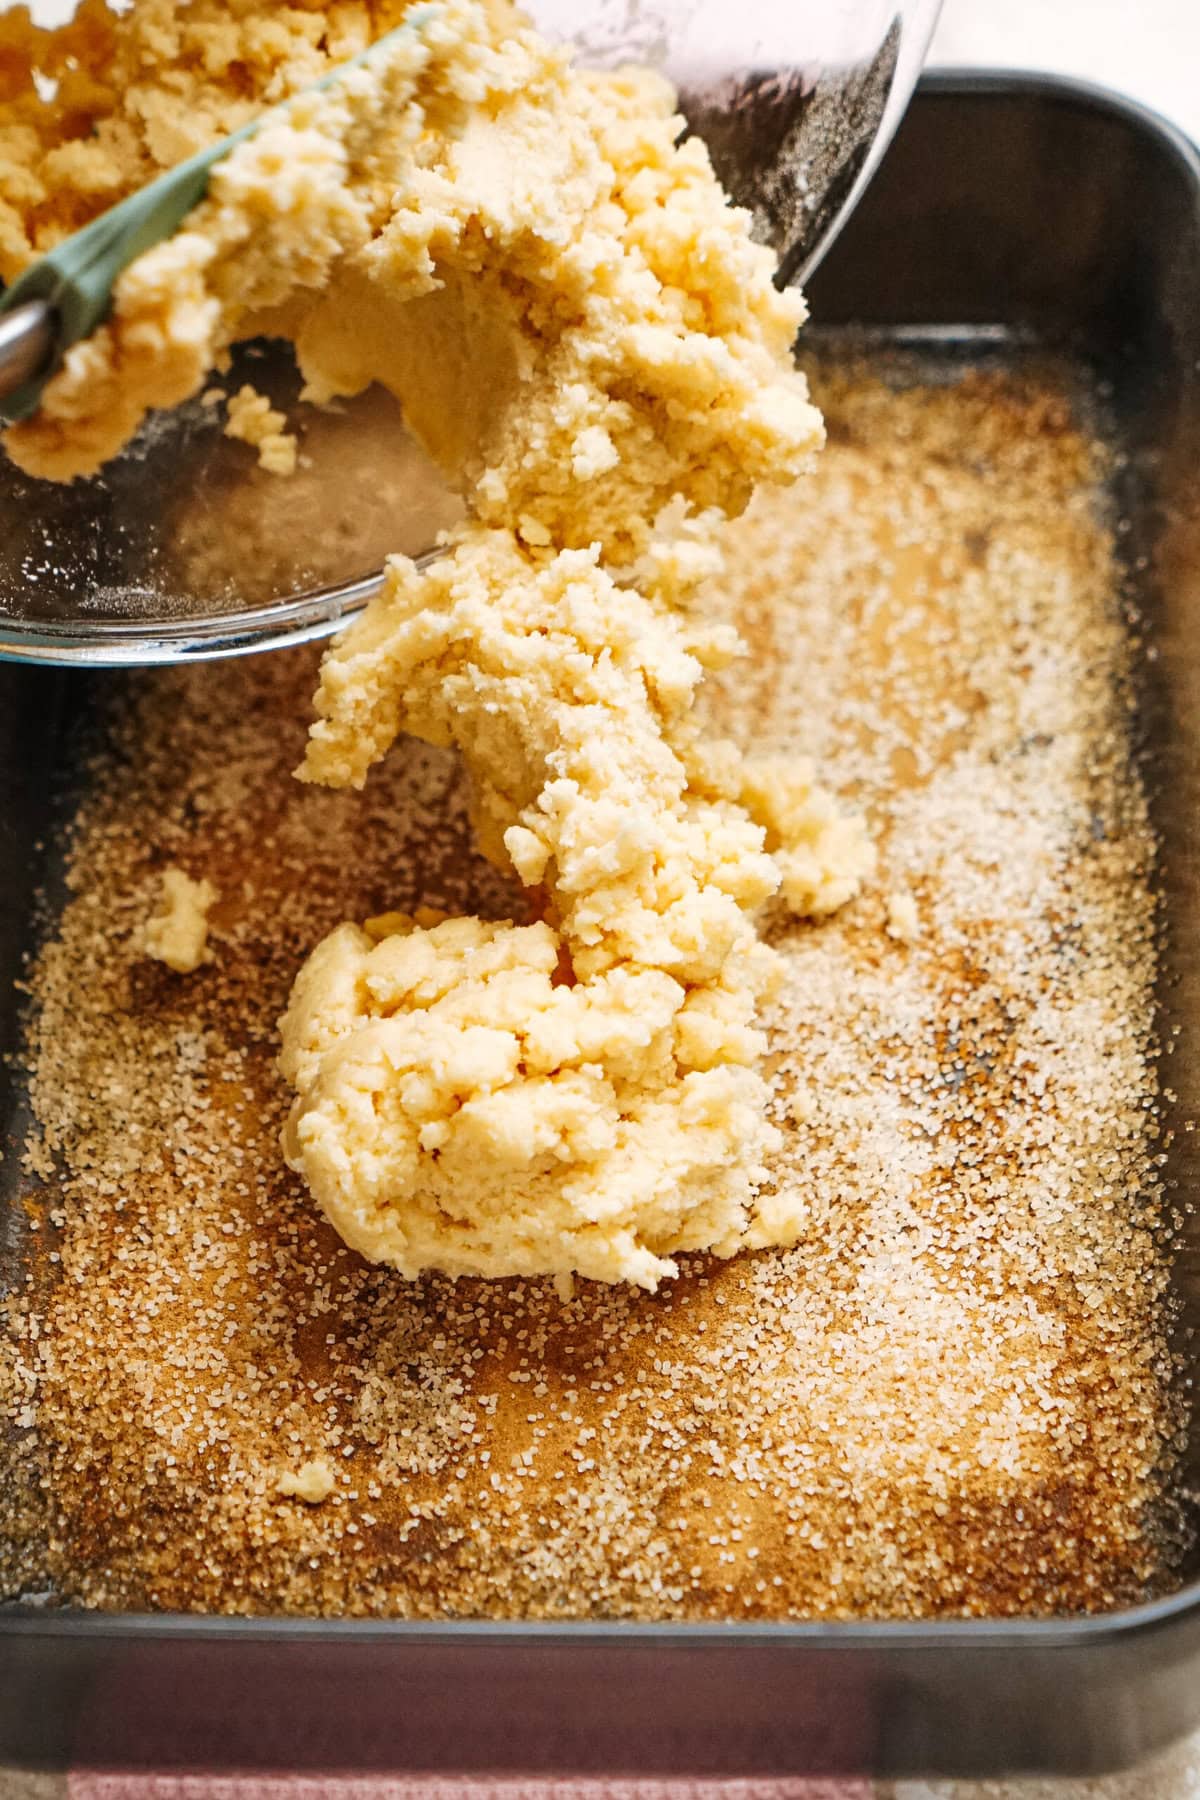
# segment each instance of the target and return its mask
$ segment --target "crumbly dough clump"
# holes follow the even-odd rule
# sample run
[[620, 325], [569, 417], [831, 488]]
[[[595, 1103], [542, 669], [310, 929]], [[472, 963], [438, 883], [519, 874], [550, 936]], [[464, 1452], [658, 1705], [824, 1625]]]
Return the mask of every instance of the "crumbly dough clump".
[[887, 895], [885, 930], [890, 937], [899, 942], [914, 943], [920, 936], [920, 920], [916, 903], [912, 895], [902, 890]]
[[178, 973], [193, 973], [207, 959], [208, 913], [217, 898], [216, 890], [207, 879], [195, 880], [180, 868], [170, 867], [162, 872], [160, 905], [143, 929], [142, 947], [146, 955], [162, 962]]
[[319, 1505], [334, 1492], [336, 1485], [336, 1476], [326, 1459], [320, 1458], [304, 1462], [297, 1471], [287, 1470], [281, 1471], [277, 1478], [275, 1491], [282, 1498], [293, 1498], [301, 1500], [310, 1505]]
[[[793, 762], [750, 767], [729, 747], [702, 742], [690, 712], [701, 673], [736, 653], [733, 632], [702, 618], [695, 595], [718, 568], [717, 527], [745, 506], [758, 483], [790, 483], [820, 445], [822, 425], [790, 356], [803, 300], [772, 285], [772, 260], [722, 194], [701, 143], [682, 134], [670, 88], [649, 72], [577, 73], [498, 0], [447, 0], [407, 38], [321, 95], [305, 94], [220, 165], [186, 229], [136, 262], [118, 283], [112, 321], [69, 354], [35, 418], [7, 433], [8, 451], [32, 473], [64, 478], [94, 468], [126, 441], [145, 411], [195, 394], [232, 340], [265, 331], [290, 337], [314, 401], [384, 384], [467, 505], [467, 521], [428, 571], [395, 558], [382, 593], [325, 659], [305, 779], [358, 786], [402, 731], [458, 748], [471, 772], [480, 842], [529, 892], [528, 918], [345, 925], [318, 948], [300, 975], [282, 1027], [282, 1068], [296, 1090], [285, 1150], [347, 1242], [407, 1272], [582, 1275], [655, 1287], [681, 1251], [790, 1243], [798, 1221], [765, 1181], [764, 1158], [777, 1136], [767, 1119], [756, 1013], [775, 972], [752, 915], [778, 888], [792, 911], [821, 914], [849, 899], [872, 860], [864, 837]], [[93, 143], [72, 138], [78, 168], [119, 142], [123, 180], [158, 155], [149, 109], [105, 92]], [[167, 27], [176, 90], [193, 78], [181, 43], [215, 8], [138, 0], [114, 36]], [[46, 193], [19, 213], [16, 253], [75, 212]], [[245, 77], [267, 98], [292, 79], [290, 8], [268, 77], [251, 57]]]
[[284, 1025], [284, 1069], [299, 1091], [288, 1150], [345, 1238], [367, 1254], [393, 1261], [411, 1275], [432, 1265], [456, 1274], [567, 1272], [655, 1285], [674, 1250], [790, 1241], [797, 1221], [757, 1186], [763, 1154], [774, 1141], [754, 1063], [764, 1044], [753, 1015], [774, 968], [749, 916], [780, 880], [757, 825], [710, 781], [688, 775], [686, 716], [711, 640], [605, 573], [594, 550], [533, 557], [508, 534], [472, 534], [426, 576], [398, 562], [379, 605], [325, 662], [306, 774], [339, 786], [356, 781], [402, 727], [459, 749], [473, 776], [476, 820], [485, 849], [511, 862], [527, 887], [548, 894], [548, 919], [526, 926], [465, 919], [424, 927], [402, 918], [380, 921], [381, 942], [349, 925], [325, 941], [300, 977]]
[[298, 445], [296, 436], [286, 430], [286, 415], [271, 406], [270, 400], [246, 383], [228, 401], [225, 435], [248, 444], [257, 449], [259, 465], [269, 472], [284, 475], [293, 473], [297, 465]]

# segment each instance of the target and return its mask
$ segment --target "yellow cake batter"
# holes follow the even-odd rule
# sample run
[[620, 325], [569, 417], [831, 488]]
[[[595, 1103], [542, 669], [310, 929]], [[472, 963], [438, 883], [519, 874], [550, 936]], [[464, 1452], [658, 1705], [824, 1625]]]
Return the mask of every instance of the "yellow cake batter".
[[225, 435], [249, 444], [258, 451], [258, 464], [272, 474], [293, 474], [297, 466], [298, 446], [296, 436], [286, 430], [286, 415], [271, 406], [270, 401], [249, 385], [243, 385], [228, 401]]
[[208, 957], [208, 914], [217, 897], [216, 890], [207, 879], [193, 880], [182, 868], [170, 867], [162, 872], [159, 905], [146, 923], [141, 937], [142, 947], [146, 955], [163, 963], [179, 974], [193, 973]]
[[[793, 912], [826, 913], [850, 898], [872, 863], [867, 840], [795, 762], [746, 763], [731, 747], [702, 740], [690, 712], [701, 673], [737, 653], [735, 636], [694, 604], [719, 567], [717, 529], [763, 483], [791, 482], [819, 445], [822, 427], [789, 351], [804, 305], [773, 287], [771, 255], [753, 244], [655, 75], [578, 73], [497, 0], [441, 0], [399, 45], [320, 95], [304, 95], [215, 169], [209, 195], [173, 239], [142, 256], [118, 282], [111, 321], [68, 355], [33, 419], [7, 432], [8, 452], [30, 472], [62, 480], [94, 469], [126, 442], [147, 410], [197, 393], [232, 341], [263, 332], [290, 337], [315, 402], [383, 382], [467, 505], [467, 520], [429, 571], [394, 558], [382, 594], [326, 656], [303, 779], [358, 786], [402, 731], [457, 747], [471, 773], [481, 844], [530, 890], [530, 920], [501, 925], [390, 915], [333, 932], [301, 970], [283, 1026], [282, 1068], [296, 1091], [285, 1151], [347, 1242], [407, 1273], [572, 1274], [652, 1286], [675, 1271], [674, 1252], [790, 1243], [799, 1223], [764, 1178], [770, 1147], [756, 1014], [775, 970], [753, 914], [777, 889]], [[117, 19], [89, 3], [71, 28], [49, 40], [0, 20], [0, 72], [11, 96], [0, 144], [0, 267], [5, 275], [148, 175], [339, 61], [403, 16], [399, 7], [270, 7], [142, 0]], [[59, 76], [57, 98], [40, 101], [33, 72]]]

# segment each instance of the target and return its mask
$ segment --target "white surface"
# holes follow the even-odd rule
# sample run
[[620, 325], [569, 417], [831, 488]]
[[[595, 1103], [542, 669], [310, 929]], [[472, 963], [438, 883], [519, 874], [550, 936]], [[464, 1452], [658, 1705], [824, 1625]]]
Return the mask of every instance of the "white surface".
[[929, 66], [974, 64], [1042, 70], [1084, 78], [1124, 92], [1159, 111], [1200, 140], [1200, 0], [946, 0], [929, 58]]

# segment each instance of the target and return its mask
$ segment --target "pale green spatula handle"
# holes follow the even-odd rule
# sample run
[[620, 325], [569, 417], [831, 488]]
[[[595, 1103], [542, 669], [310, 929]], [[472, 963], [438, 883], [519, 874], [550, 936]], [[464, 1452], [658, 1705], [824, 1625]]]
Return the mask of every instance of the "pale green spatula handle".
[[42, 387], [68, 347], [93, 331], [109, 311], [113, 284], [124, 269], [141, 254], [173, 233], [206, 193], [211, 167], [260, 124], [259, 120], [175, 168], [114, 206], [22, 274], [0, 300], [0, 319], [32, 301], [41, 301], [50, 309], [53, 343], [37, 370], [0, 399], [0, 414], [8, 423], [26, 417], [38, 408]]
[[[291, 98], [209, 148], [173, 168], [146, 187], [128, 196], [54, 249], [26, 271], [0, 297], [0, 422], [14, 422], [35, 412], [44, 386], [67, 348], [92, 332], [108, 313], [114, 283], [123, 270], [140, 255], [175, 232], [205, 194], [213, 165], [291, 104]], [[414, 27], [419, 28], [442, 11], [437, 4], [417, 4], [410, 9], [403, 24], [314, 84], [315, 89], [324, 89]], [[4, 320], [16, 316], [8, 331], [8, 350], [5, 354]], [[31, 301], [43, 303], [37, 313], [25, 311]]]

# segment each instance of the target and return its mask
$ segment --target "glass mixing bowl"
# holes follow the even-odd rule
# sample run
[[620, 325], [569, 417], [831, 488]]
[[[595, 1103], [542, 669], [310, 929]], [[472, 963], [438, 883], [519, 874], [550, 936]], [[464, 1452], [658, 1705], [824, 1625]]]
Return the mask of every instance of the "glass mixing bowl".
[[[0, 658], [94, 665], [167, 662], [245, 653], [330, 634], [376, 592], [388, 552], [424, 553], [460, 506], [406, 432], [396, 405], [377, 389], [324, 410], [303, 406], [290, 348], [258, 341], [241, 347], [221, 385], [231, 392], [245, 379], [284, 409], [301, 438], [302, 467], [287, 479], [266, 474], [221, 431], [218, 410], [200, 400], [150, 418], [133, 443], [95, 478], [62, 486], [25, 477], [0, 454]], [[726, 190], [753, 213], [756, 236], [776, 249], [782, 281], [803, 281], [832, 241], [896, 129], [919, 73], [941, 0], [648, 0], [537, 0], [528, 8], [543, 31], [595, 67], [634, 62], [660, 68], [675, 82], [689, 127], [705, 138]], [[36, 22], [55, 24], [74, 10], [70, 0], [34, 0]], [[248, 541], [278, 548], [248, 568], [239, 548]]]

